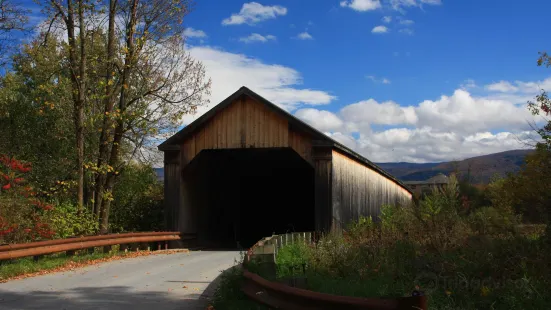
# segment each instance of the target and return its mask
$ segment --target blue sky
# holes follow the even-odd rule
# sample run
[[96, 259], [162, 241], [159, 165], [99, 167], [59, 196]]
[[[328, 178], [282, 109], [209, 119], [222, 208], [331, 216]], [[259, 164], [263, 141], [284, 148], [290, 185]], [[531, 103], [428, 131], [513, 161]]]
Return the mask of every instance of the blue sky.
[[186, 117], [182, 123], [187, 124], [243, 85], [250, 88], [365, 156], [375, 161], [406, 161], [423, 162], [451, 160], [523, 147], [530, 137], [528, 122], [534, 121], [524, 106], [542, 88], [551, 90], [551, 71], [535, 66], [539, 51], [549, 50], [548, 17], [551, 1], [545, 0], [518, 1], [498, 0], [287, 0], [232, 1], [196, 0], [194, 11], [185, 20], [188, 51], [204, 63], [213, 82], [211, 104], [199, 110], [199, 114]]
[[[384, 6], [380, 9], [362, 12], [340, 6], [338, 0], [306, 1], [259, 1], [263, 5], [270, 6], [277, 5], [287, 8], [287, 14], [250, 25], [245, 24], [222, 26], [221, 21], [241, 9], [244, 1], [228, 1], [198, 0], [194, 11], [188, 17], [186, 25], [204, 31], [208, 36], [206, 44], [219, 47], [233, 53], [243, 53], [267, 63], [279, 64], [293, 68], [303, 75], [303, 87], [325, 90], [338, 96], [335, 107], [372, 97], [378, 100], [393, 100], [403, 104], [415, 104], [423, 100], [452, 92], [467, 79], [473, 79], [478, 83], [487, 84], [501, 80], [536, 80], [545, 78], [548, 73], [535, 65], [538, 51], [545, 50], [549, 45], [549, 38], [545, 39], [547, 12], [551, 7], [551, 2], [543, 0], [522, 4], [516, 1], [467, 0], [445, 1], [440, 5], [425, 4], [420, 7], [408, 7], [400, 12]], [[245, 44], [235, 39], [252, 33], [277, 36], [276, 42]], [[313, 35], [313, 40], [297, 40], [291, 38], [304, 30]], [[391, 84], [383, 85], [365, 79], [370, 75], [391, 80]], [[380, 25], [388, 26], [388, 33], [376, 35], [371, 32], [372, 28]], [[410, 28], [400, 25], [398, 18], [415, 22]], [[404, 28], [412, 29], [415, 34], [409, 35], [398, 32]], [[391, 16], [394, 20], [388, 24], [381, 21], [384, 16]]]

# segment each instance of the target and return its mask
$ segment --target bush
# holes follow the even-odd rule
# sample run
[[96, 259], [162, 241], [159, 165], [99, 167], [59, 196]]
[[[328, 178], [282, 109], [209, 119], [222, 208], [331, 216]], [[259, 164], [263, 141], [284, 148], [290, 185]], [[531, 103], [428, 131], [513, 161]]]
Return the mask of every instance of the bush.
[[155, 172], [151, 166], [140, 164], [129, 164], [122, 172], [118, 179], [113, 192], [114, 200], [112, 203], [110, 218], [110, 230], [114, 232], [133, 231], [158, 231], [164, 229], [163, 214], [163, 187], [162, 183], [158, 181]]
[[516, 233], [516, 227], [520, 222], [519, 217], [513, 214], [512, 211], [499, 210], [493, 207], [483, 207], [473, 212], [469, 217], [469, 221], [473, 230], [478, 234], [483, 235], [495, 235], [512, 234]]
[[55, 231], [54, 238], [65, 238], [75, 236], [81, 236], [92, 235], [97, 232], [99, 227], [98, 222], [90, 211], [84, 209], [79, 212], [78, 207], [68, 203], [63, 203], [58, 205], [48, 213], [45, 219], [49, 224], [51, 228]]
[[54, 208], [51, 204], [44, 203], [32, 184], [28, 183], [27, 176], [31, 169], [31, 165], [10, 157], [0, 154], [0, 242], [17, 243], [40, 239], [50, 239], [55, 233], [44, 220], [44, 216]]

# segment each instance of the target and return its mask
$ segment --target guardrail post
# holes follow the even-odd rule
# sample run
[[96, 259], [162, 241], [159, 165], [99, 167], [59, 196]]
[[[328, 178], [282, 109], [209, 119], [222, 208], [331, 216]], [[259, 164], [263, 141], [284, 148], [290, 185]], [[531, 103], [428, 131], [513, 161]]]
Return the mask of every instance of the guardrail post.
[[120, 244], [120, 246], [119, 251], [127, 253], [128, 251], [128, 244]]
[[75, 251], [73, 250], [68, 250], [70, 251], [66, 251], [66, 256], [69, 257], [73, 257], [75, 255]]
[[112, 250], [112, 246], [108, 245], [109, 246], [104, 246], [102, 250], [103, 253], [108, 253]]
[[168, 243], [169, 242], [165, 241], [164, 246], [165, 250], [168, 250]]
[[37, 255], [33, 256], [33, 261], [38, 262], [39, 260], [39, 259], [43, 258], [44, 255]]

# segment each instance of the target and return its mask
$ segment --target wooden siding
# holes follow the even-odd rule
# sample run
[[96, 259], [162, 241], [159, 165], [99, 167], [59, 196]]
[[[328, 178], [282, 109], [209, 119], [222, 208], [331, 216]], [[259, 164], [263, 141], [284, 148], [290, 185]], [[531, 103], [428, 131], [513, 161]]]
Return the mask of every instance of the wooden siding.
[[266, 105], [259, 103], [248, 97], [242, 97], [222, 110], [184, 141], [182, 145], [182, 162], [185, 166], [200, 152], [205, 149], [263, 148], [280, 147], [292, 147], [302, 158], [311, 163], [311, 139], [307, 135], [290, 130], [287, 120], [270, 109]]
[[375, 218], [379, 215], [381, 206], [386, 204], [395, 205], [402, 204], [411, 201], [412, 195], [406, 189], [372, 169], [337, 151], [333, 150], [332, 155], [332, 167], [333, 171], [332, 176], [332, 203], [333, 229], [339, 229], [351, 221], [356, 220], [361, 216], [371, 216]]

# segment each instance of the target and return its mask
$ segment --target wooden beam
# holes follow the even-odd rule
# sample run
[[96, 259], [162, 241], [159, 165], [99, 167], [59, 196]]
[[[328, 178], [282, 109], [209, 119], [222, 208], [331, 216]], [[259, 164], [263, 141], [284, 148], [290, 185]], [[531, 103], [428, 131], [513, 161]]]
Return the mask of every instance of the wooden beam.
[[323, 232], [329, 232], [332, 227], [332, 170], [332, 151], [331, 147], [325, 146], [312, 147], [312, 158], [314, 163], [315, 177], [315, 225], [316, 231]]

